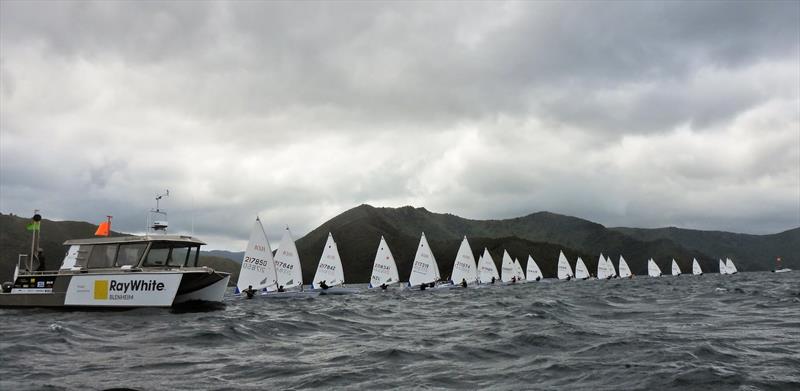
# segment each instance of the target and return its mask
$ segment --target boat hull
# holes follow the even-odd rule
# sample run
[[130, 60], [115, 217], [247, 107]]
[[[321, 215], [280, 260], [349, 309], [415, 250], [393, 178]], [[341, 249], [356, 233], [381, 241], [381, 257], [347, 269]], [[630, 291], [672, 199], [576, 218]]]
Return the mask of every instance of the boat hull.
[[189, 302], [221, 302], [229, 279], [229, 274], [204, 268], [137, 271], [126, 270], [108, 270], [74, 273], [45, 272], [18, 276], [10, 293], [0, 293], [0, 307], [128, 308], [149, 307], [166, 307]]

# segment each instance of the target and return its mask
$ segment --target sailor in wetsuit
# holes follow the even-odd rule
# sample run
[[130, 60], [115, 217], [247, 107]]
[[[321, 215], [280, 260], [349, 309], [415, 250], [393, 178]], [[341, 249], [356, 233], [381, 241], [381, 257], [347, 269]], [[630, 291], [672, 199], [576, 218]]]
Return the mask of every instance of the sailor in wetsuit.
[[277, 292], [285, 292], [284, 286], [282, 285], [280, 285], [277, 290]]
[[461, 285], [460, 283], [461, 287], [466, 288], [467, 286], [467, 282], [466, 280], [462, 278]]
[[386, 289], [387, 291], [388, 286], [384, 283], [383, 282], [380, 286], [381, 289], [385, 291]]
[[491, 280], [491, 284], [494, 284], [496, 280], [495, 277], [492, 277]]
[[326, 284], [326, 280], [322, 280], [324, 281], [319, 282], [319, 287], [324, 290], [326, 290], [330, 287]]
[[421, 283], [419, 288], [422, 292], [423, 291], [427, 288], [428, 284], [427, 283], [423, 283], [422, 285]]
[[249, 285], [248, 288], [242, 291], [246, 296], [247, 299], [252, 299], [257, 291], [252, 288], [252, 285]]

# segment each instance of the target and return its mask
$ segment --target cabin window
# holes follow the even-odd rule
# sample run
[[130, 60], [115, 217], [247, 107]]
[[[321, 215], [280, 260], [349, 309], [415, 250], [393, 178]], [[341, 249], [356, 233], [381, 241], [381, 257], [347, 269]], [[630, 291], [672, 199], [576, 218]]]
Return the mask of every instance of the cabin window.
[[189, 248], [189, 252], [186, 266], [189, 267], [196, 267], [197, 265], [197, 261], [199, 250], [199, 246], [194, 246]]
[[169, 258], [169, 254], [171, 249], [169, 243], [165, 243], [153, 242], [145, 260], [144, 266], [166, 266]]
[[88, 263], [88, 268], [110, 268], [114, 266], [114, 262], [117, 250], [117, 244], [106, 244], [104, 245], [94, 245], [91, 252]]
[[139, 261], [147, 246], [147, 243], [138, 243], [136, 244], [125, 244], [120, 246], [116, 262], [116, 267], [127, 266], [134, 266], [138, 265]]
[[183, 267], [186, 262], [189, 250], [189, 247], [175, 247], [172, 249], [172, 253], [168, 263], [170, 266]]

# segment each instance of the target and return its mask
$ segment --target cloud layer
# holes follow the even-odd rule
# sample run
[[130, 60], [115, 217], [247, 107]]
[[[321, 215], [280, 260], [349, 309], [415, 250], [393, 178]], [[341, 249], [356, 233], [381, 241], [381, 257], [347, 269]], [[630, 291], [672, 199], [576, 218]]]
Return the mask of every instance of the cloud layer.
[[195, 230], [215, 247], [240, 247], [255, 214], [261, 215], [273, 237], [288, 223], [299, 236], [345, 209], [363, 203], [384, 206], [414, 205], [473, 218], [504, 218], [545, 210], [588, 218], [610, 226], [676, 226], [755, 233], [775, 232], [800, 225], [800, 5], [796, 2], [569, 2], [445, 3], [115, 2], [39, 3], [3, 1], [0, 12], [0, 210], [21, 213], [38, 207], [50, 218], [98, 220], [113, 213], [118, 230], [141, 231], [154, 194], [169, 187], [172, 226], [179, 231]]

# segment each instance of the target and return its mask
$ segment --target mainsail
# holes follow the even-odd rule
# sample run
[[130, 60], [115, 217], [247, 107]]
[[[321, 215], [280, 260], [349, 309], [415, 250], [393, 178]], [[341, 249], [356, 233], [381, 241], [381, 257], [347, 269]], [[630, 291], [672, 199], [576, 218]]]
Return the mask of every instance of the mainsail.
[[515, 258], [514, 263], [515, 270], [515, 274], [517, 278], [517, 281], [521, 281], [525, 280], [525, 274], [523, 268], [522, 268], [520, 263], [517, 258]]
[[387, 285], [397, 283], [399, 282], [398, 268], [391, 252], [383, 236], [381, 237], [374, 261], [372, 273], [370, 280], [370, 287], [377, 287], [383, 284]]
[[681, 274], [681, 272], [680, 268], [677, 263], [674, 259], [672, 259], [671, 268], [671, 272], [672, 276], [677, 276]]
[[261, 222], [257, 217], [251, 231], [249, 241], [243, 259], [239, 276], [237, 283], [237, 289], [241, 292], [251, 287], [256, 290], [265, 290], [270, 291], [277, 290], [277, 283], [276, 270], [271, 249]]
[[500, 278], [499, 274], [493, 259], [487, 248], [485, 248], [484, 252], [481, 256], [478, 268], [479, 276], [479, 282], [483, 284], [491, 283], [492, 279], [499, 280]]
[[597, 279], [607, 279], [610, 277], [611, 273], [608, 267], [609, 265], [602, 253], [601, 253], [598, 259], [597, 266]]
[[538, 265], [533, 258], [529, 255], [526, 266], [527, 270], [527, 281], [538, 281], [544, 278]]
[[560, 251], [557, 268], [557, 276], [559, 280], [569, 279], [574, 277], [571, 267], [567, 259], [563, 253], [563, 251]]
[[280, 245], [275, 254], [274, 259], [277, 276], [277, 284], [282, 286], [286, 289], [297, 287], [302, 287], [302, 273], [300, 261], [297, 249], [294, 240], [288, 227], [287, 227], [281, 240]]
[[575, 273], [575, 278], [578, 279], [586, 279], [590, 277], [590, 275], [586, 266], [581, 257], [578, 257], [576, 264]]
[[652, 258], [648, 260], [648, 275], [651, 277], [658, 277], [662, 274], [660, 269], [653, 259]]
[[501, 277], [503, 282], [510, 282], [515, 275], [516, 274], [516, 270], [513, 262], [507, 251], [504, 250], [502, 261], [501, 270]]
[[726, 261], [726, 274], [736, 274], [738, 271], [733, 262], [730, 258], [727, 258]]
[[609, 278], [613, 278], [617, 277], [617, 273], [610, 258], [611, 257], [606, 257], [606, 264], [607, 262], [609, 273], [610, 271]]
[[694, 257], [693, 261], [692, 268], [693, 275], [699, 275], [703, 274], [702, 270], [697, 260]]
[[630, 269], [627, 263], [622, 255], [620, 255], [618, 269], [619, 267], [619, 277], [622, 278], [627, 278], [632, 277], [632, 274]]
[[320, 289], [320, 282], [325, 281], [326, 285], [330, 287], [343, 284], [344, 282], [344, 276], [341, 259], [339, 255], [337, 246], [330, 232], [324, 248], [314, 277], [312, 281], [312, 287], [315, 289]]
[[436, 261], [425, 237], [424, 232], [422, 234], [414, 260], [409, 281], [409, 286], [417, 286], [424, 284], [435, 282], [439, 279], [438, 267]]
[[474, 284], [478, 279], [478, 274], [473, 253], [465, 235], [462, 241], [455, 259], [451, 279], [452, 283], [460, 285], [463, 279], [469, 284]]

